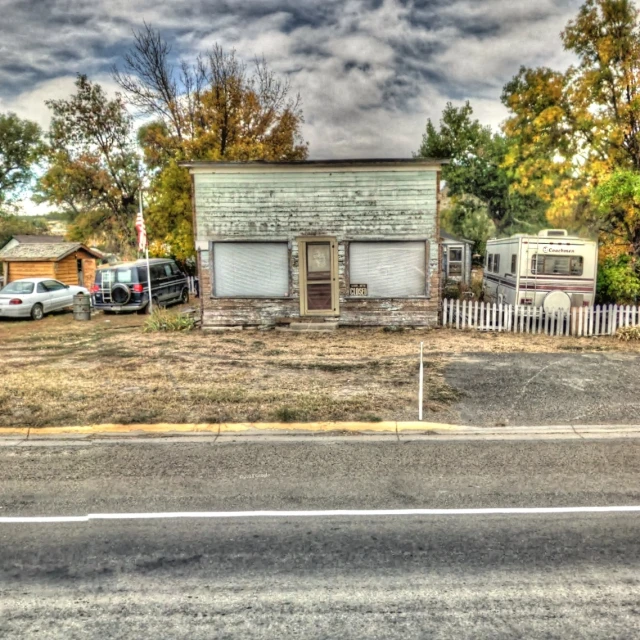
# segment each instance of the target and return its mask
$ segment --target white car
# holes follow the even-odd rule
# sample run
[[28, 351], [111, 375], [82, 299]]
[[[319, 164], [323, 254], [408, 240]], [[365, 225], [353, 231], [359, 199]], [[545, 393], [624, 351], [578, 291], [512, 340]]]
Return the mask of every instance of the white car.
[[8, 284], [0, 290], [0, 318], [25, 318], [30, 317], [34, 320], [41, 320], [46, 313], [70, 307], [73, 303], [73, 297], [79, 293], [90, 295], [85, 287], [66, 285], [56, 280], [43, 278], [27, 278], [14, 281]]

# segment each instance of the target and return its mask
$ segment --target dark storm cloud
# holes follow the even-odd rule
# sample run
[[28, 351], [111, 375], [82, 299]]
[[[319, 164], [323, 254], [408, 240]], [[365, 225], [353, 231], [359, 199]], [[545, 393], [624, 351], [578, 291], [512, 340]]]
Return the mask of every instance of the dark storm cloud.
[[560, 47], [559, 32], [580, 4], [572, 0], [538, 0], [534, 3], [509, 0], [235, 0], [193, 0], [183, 3], [154, 0], [0, 0], [0, 110], [11, 108], [46, 125], [45, 98], [68, 95], [76, 72], [88, 73], [114, 91], [109, 71], [131, 44], [133, 30], [146, 22], [161, 30], [173, 44], [175, 55], [191, 59], [218, 42], [247, 60], [263, 55], [277, 72], [288, 76], [294, 89], [302, 94], [306, 120], [305, 131], [313, 156], [409, 155], [418, 145], [427, 117], [436, 118], [447, 100], [471, 100], [479, 117], [495, 126], [504, 115], [499, 102], [500, 89], [522, 64], [561, 66], [568, 62]]

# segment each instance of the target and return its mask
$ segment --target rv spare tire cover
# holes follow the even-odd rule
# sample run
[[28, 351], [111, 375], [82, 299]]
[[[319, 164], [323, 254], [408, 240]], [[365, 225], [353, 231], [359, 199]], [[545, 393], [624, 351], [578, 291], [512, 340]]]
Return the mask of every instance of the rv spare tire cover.
[[111, 294], [112, 301], [117, 304], [123, 305], [128, 303], [131, 297], [131, 291], [125, 284], [117, 283], [112, 287]]
[[543, 307], [545, 311], [553, 311], [558, 310], [569, 311], [571, 307], [571, 300], [569, 295], [563, 291], [554, 291], [547, 294], [543, 301]]

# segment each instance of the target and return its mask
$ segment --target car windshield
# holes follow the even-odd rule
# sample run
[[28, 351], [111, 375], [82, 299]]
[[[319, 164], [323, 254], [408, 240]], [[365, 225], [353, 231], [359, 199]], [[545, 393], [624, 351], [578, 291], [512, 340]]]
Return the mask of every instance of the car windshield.
[[14, 294], [27, 295], [33, 293], [34, 289], [34, 283], [21, 281], [17, 281], [9, 284], [0, 290], [0, 294]]

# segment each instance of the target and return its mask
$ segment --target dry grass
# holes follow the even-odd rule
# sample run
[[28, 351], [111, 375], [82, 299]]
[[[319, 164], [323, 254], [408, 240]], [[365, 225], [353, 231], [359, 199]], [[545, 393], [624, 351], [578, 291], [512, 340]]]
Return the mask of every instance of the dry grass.
[[32, 426], [112, 423], [352, 420], [365, 421], [416, 419], [417, 343], [425, 341], [427, 419], [445, 421], [458, 394], [445, 384], [442, 373], [448, 354], [487, 351], [629, 350], [640, 352], [640, 345], [611, 339], [582, 339], [419, 330], [388, 332], [380, 330], [341, 330], [332, 334], [288, 334], [277, 332], [246, 331], [235, 333], [144, 334], [141, 329], [144, 318], [133, 316], [96, 316], [91, 323], [75, 323], [67, 313], [37, 322], [0, 322], [0, 426]]

